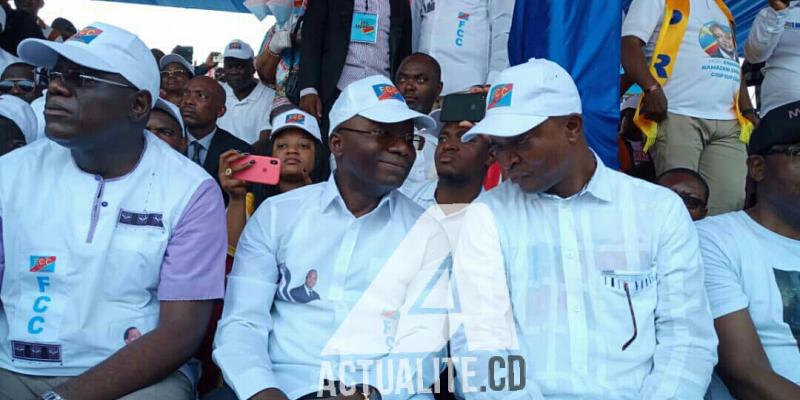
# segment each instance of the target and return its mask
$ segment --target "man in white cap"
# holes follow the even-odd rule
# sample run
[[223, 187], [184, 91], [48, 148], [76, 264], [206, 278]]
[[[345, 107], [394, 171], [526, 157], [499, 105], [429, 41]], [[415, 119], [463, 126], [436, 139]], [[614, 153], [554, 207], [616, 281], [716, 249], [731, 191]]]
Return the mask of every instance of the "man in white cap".
[[223, 55], [226, 82], [222, 84], [226, 93], [226, 113], [218, 120], [218, 126], [251, 145], [259, 141], [268, 139], [270, 128], [270, 115], [275, 92], [254, 77], [255, 70], [254, 53], [250, 45], [236, 38], [226, 46]]
[[[219, 187], [203, 170], [144, 129], [159, 90], [158, 68], [148, 48], [134, 35], [110, 24], [93, 23], [63, 43], [34, 39], [24, 40], [18, 52], [26, 62], [46, 69], [50, 80], [45, 108], [48, 140], [41, 140], [0, 158], [0, 263], [2, 311], [0, 315], [0, 398], [89, 399], [195, 399], [192, 381], [197, 375], [182, 365], [188, 361], [204, 337], [213, 302], [223, 295], [225, 242], [224, 213]], [[143, 335], [126, 345], [132, 327]]]
[[150, 115], [146, 128], [151, 132], [168, 144], [174, 149], [182, 154], [186, 154], [188, 147], [188, 141], [186, 135], [183, 119], [179, 108], [174, 104], [162, 98], [158, 98], [156, 103]]
[[[479, 198], [466, 215], [455, 254], [454, 271], [458, 291], [462, 293], [481, 288], [481, 294], [460, 299], [465, 334], [451, 339], [453, 356], [521, 356], [526, 368], [524, 389], [513, 392], [514, 381], [499, 383], [491, 374], [498, 375], [496, 358], [472, 379], [459, 372], [465, 398], [532, 398], [647, 399], [656, 398], [699, 399], [704, 396], [716, 359], [716, 338], [703, 285], [703, 272], [695, 228], [679, 197], [669, 190], [608, 169], [588, 146], [584, 135], [581, 99], [572, 78], [562, 67], [548, 60], [534, 59], [501, 72], [488, 92], [486, 117], [461, 138], [465, 142], [482, 133], [491, 136], [493, 150], [509, 180]], [[505, 335], [506, 349], [482, 346], [475, 339], [492, 339], [495, 332]], [[497, 305], [491, 313], [480, 314], [492, 300]], [[484, 385], [488, 392], [475, 391]]]
[[[431, 118], [409, 109], [395, 86], [384, 76], [371, 76], [348, 85], [336, 102], [331, 112], [330, 147], [339, 166], [327, 182], [306, 186], [266, 200], [251, 217], [238, 244], [233, 270], [229, 276], [225, 306], [215, 340], [214, 359], [223, 371], [227, 395], [216, 398], [269, 399], [330, 398], [410, 398], [420, 382], [430, 386], [438, 373], [428, 360], [422, 370], [404, 356], [411, 350], [422, 359], [444, 349], [446, 314], [421, 317], [409, 311], [416, 302], [426, 298], [420, 293], [436, 274], [449, 268], [447, 237], [437, 222], [424, 215], [422, 209], [396, 190], [408, 174], [421, 141], [413, 126], [432, 127]], [[389, 380], [387, 365], [392, 364], [396, 372], [404, 359], [407, 376]], [[313, 286], [314, 295], [293, 297], [293, 289], [303, 284]], [[395, 390], [382, 387], [396, 381]]]
[[172, 53], [164, 56], [159, 60], [159, 64], [161, 79], [161, 97], [176, 105], [180, 105], [184, 88], [189, 79], [194, 78], [194, 69], [190, 63], [181, 55]]
[[20, 139], [22, 145], [33, 142], [35, 138], [37, 127], [36, 117], [29, 104], [15, 96], [9, 95], [2, 95], [0, 98], [0, 142], [6, 143], [6, 146], [0, 145], [0, 155], [4, 154], [13, 149], [20, 146]]

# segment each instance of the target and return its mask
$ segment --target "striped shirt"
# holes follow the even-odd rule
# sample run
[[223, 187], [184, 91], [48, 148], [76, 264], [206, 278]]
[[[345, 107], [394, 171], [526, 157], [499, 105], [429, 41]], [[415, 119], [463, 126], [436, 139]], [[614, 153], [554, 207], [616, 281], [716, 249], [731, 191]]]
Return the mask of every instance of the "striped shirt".
[[374, 75], [382, 75], [390, 78], [390, 52], [389, 45], [391, 9], [389, 0], [354, 0], [354, 13], [366, 13], [377, 14], [378, 20], [377, 40], [375, 44], [351, 41], [343, 69], [337, 85], [338, 90], [342, 90], [352, 82]]
[[[716, 361], [717, 341], [703, 284], [703, 273], [697, 233], [680, 199], [667, 190], [611, 170], [598, 161], [595, 174], [582, 191], [567, 199], [545, 194], [527, 194], [508, 181], [481, 196], [466, 213], [454, 259], [454, 273], [459, 293], [477, 293], [461, 299], [461, 314], [470, 348], [469, 352], [461, 335], [451, 339], [452, 356], [486, 356], [474, 350], [476, 342], [494, 356], [514, 353], [525, 358], [527, 379], [525, 389], [517, 392], [466, 392], [466, 398], [497, 398], [600, 399], [702, 399]], [[487, 371], [480, 371], [469, 387], [486, 386]], [[505, 350], [485, 346], [487, 340], [507, 342]], [[492, 304], [493, 313], [478, 314], [485, 304]], [[472, 281], [481, 291], [463, 285]], [[458, 329], [451, 316], [451, 331]]]

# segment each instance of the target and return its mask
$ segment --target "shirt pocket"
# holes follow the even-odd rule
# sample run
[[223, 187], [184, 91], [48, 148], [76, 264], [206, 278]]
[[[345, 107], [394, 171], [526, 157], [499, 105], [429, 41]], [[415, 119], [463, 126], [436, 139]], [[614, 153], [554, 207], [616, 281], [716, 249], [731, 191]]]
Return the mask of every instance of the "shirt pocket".
[[168, 235], [163, 228], [149, 227], [130, 227], [123, 224], [118, 224], [113, 233], [104, 269], [104, 288], [106, 296], [110, 299], [121, 300], [126, 303], [143, 305], [148, 303], [157, 292], [158, 284], [160, 280], [160, 272], [168, 239]]
[[[653, 337], [648, 332], [654, 329], [654, 318], [658, 297], [657, 293], [658, 277], [655, 267], [638, 270], [601, 270], [600, 283], [601, 315], [599, 320], [603, 321], [601, 329], [607, 333], [606, 338], [613, 341], [608, 343], [611, 348], [621, 349], [626, 344], [642, 349], [654, 345], [654, 343], [644, 343], [646, 338]], [[617, 353], [620, 357], [624, 357], [621, 353]]]

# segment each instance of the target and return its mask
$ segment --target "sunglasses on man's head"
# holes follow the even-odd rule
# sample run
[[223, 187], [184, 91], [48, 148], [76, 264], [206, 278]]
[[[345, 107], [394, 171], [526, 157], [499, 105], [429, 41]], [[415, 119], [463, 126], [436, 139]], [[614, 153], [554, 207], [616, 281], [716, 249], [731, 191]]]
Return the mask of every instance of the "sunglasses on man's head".
[[33, 91], [36, 87], [36, 82], [29, 80], [2, 80], [0, 83], [0, 92], [4, 93], [8, 93], [16, 87], [24, 92], [29, 93]]

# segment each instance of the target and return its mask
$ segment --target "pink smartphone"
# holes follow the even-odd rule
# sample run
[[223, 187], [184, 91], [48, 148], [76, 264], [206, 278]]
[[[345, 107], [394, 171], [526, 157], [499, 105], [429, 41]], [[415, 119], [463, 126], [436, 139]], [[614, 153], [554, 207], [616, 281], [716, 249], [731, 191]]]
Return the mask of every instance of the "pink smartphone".
[[250, 182], [259, 183], [269, 185], [277, 185], [280, 179], [280, 159], [271, 157], [249, 155], [236, 162], [236, 165], [244, 164], [252, 160], [256, 163], [249, 168], [234, 174], [233, 178]]

